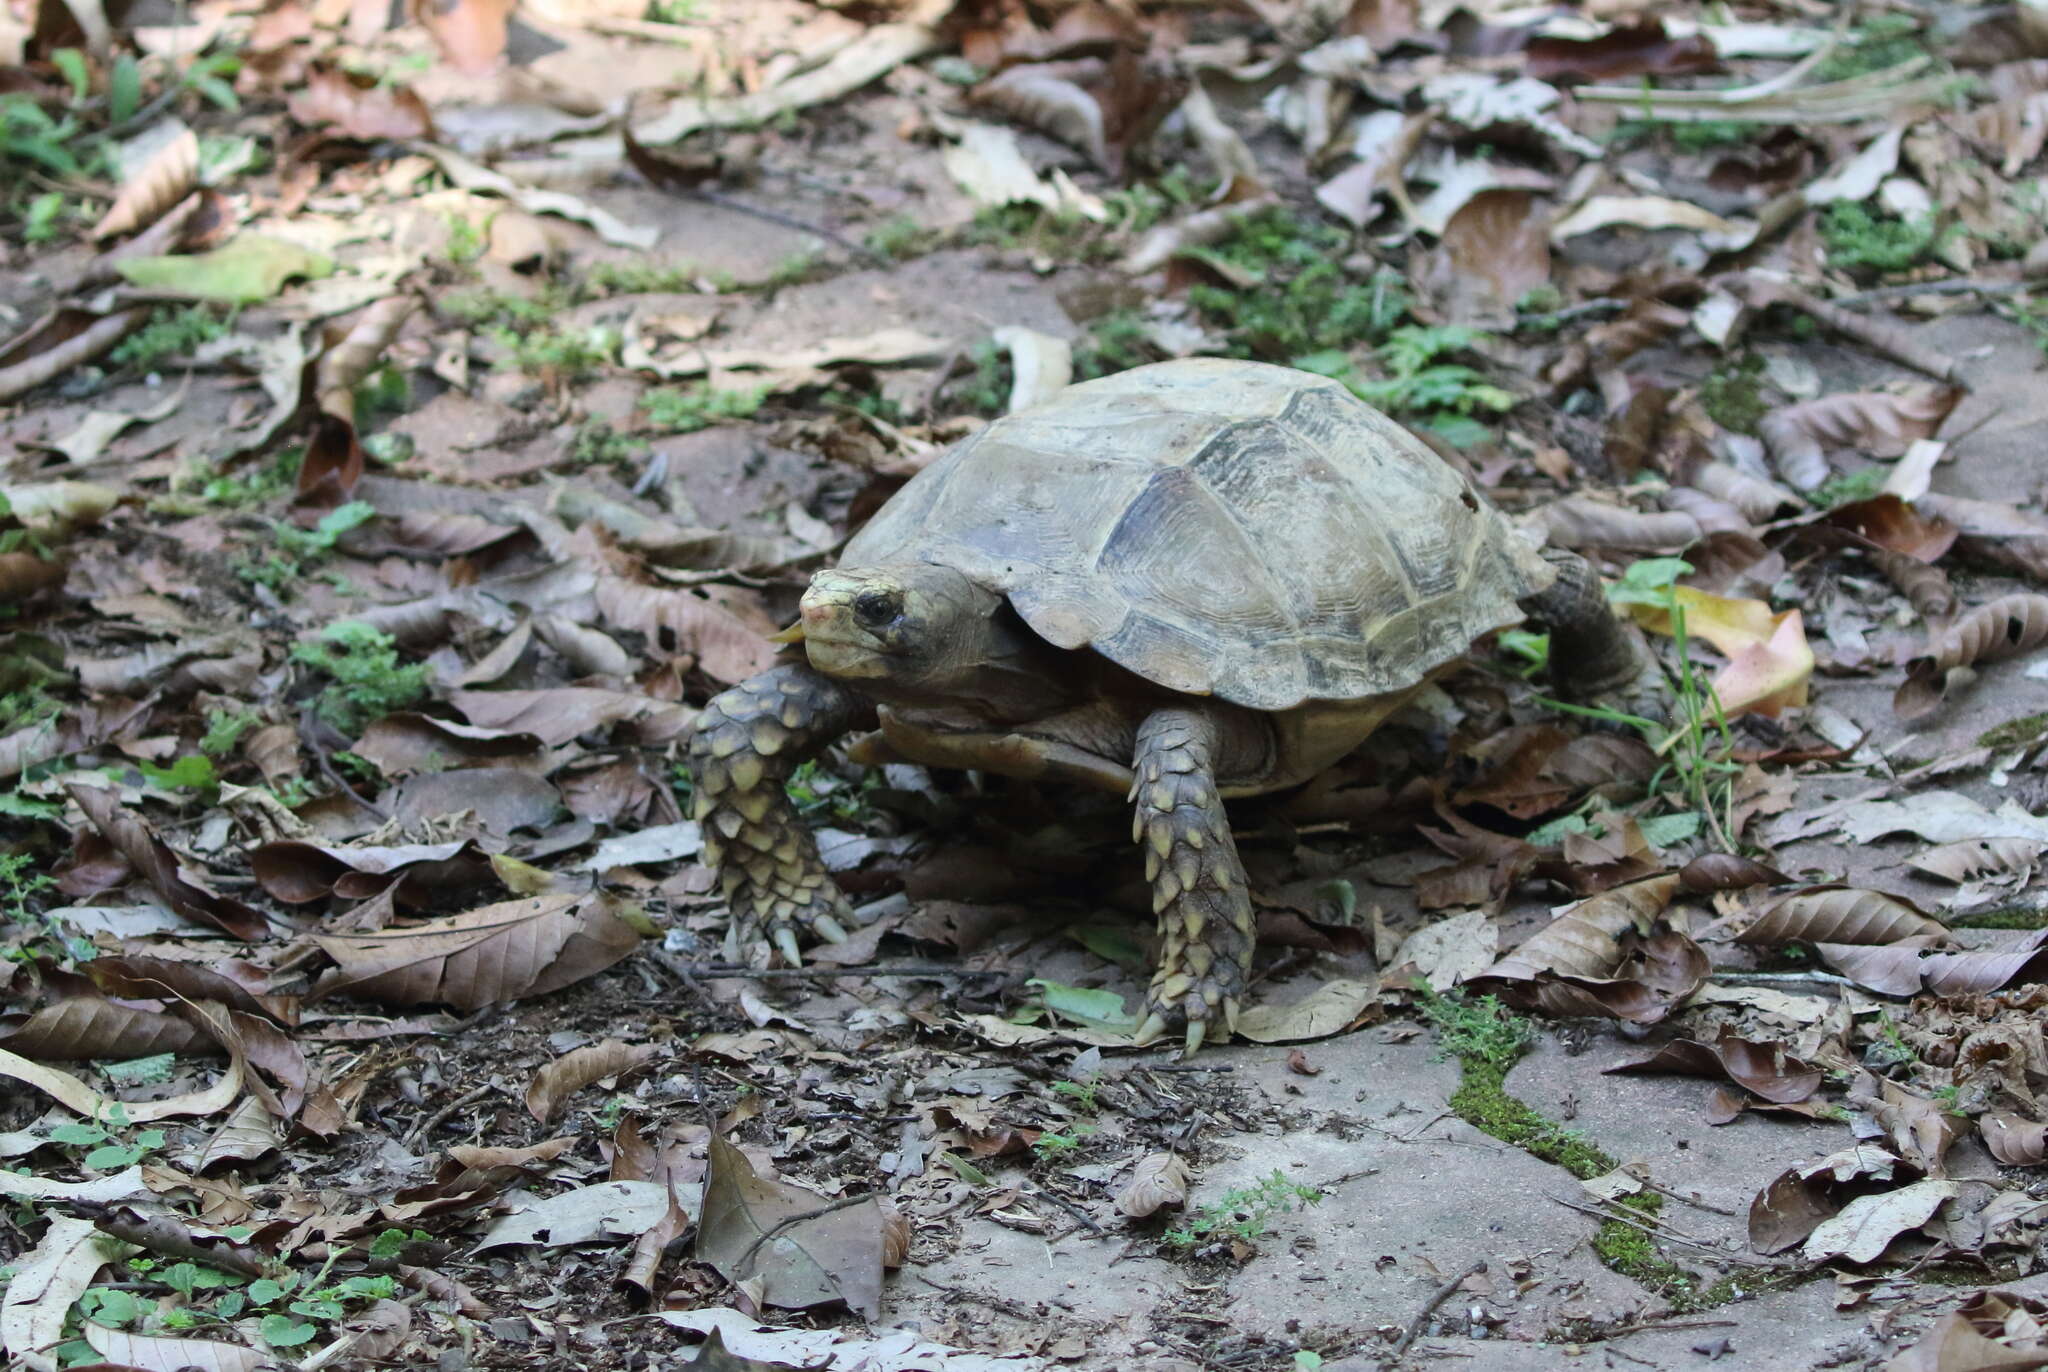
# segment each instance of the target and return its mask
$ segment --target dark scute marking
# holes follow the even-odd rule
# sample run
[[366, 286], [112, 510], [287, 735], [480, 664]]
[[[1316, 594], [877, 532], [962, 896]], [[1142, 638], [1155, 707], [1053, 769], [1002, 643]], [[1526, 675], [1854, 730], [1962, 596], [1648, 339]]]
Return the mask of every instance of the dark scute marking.
[[[1188, 467], [1157, 471], [1117, 521], [1100, 557], [1099, 571], [1132, 605], [1200, 631], [1213, 624], [1232, 636], [1292, 633], [1298, 627], [1288, 614], [1285, 592], [1267, 575], [1262, 554], [1226, 506]], [[1175, 631], [1189, 637], [1189, 627]]]
[[1281, 422], [1298, 433], [1325, 453], [1345, 449], [1363, 449], [1359, 427], [1360, 411], [1366, 407], [1346, 392], [1333, 386], [1305, 385], [1294, 394], [1281, 417]]

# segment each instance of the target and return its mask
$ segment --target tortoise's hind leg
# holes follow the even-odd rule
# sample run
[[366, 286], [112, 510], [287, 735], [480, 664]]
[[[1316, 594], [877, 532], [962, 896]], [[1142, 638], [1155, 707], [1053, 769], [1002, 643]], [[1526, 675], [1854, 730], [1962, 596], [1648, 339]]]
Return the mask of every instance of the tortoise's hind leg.
[[783, 786], [797, 765], [837, 737], [873, 719], [872, 707], [840, 684], [800, 664], [779, 665], [718, 695], [699, 714], [687, 750], [695, 788], [694, 817], [701, 823], [704, 857], [717, 870], [731, 913], [735, 955], [762, 967], [778, 952], [792, 966], [800, 964], [797, 930], [833, 942], [844, 942], [850, 908], [819, 857], [814, 837], [803, 825]]
[[1560, 573], [1551, 587], [1521, 603], [1526, 612], [1550, 632], [1549, 662], [1552, 679], [1561, 694], [1578, 702], [1607, 704], [1626, 713], [1659, 720], [1668, 713], [1670, 693], [1661, 668], [1637, 627], [1618, 616], [1608, 602], [1599, 575], [1585, 559], [1561, 549], [1545, 549], [1542, 554]]
[[1142, 844], [1163, 946], [1136, 1041], [1148, 1044], [1174, 1026], [1184, 1024], [1186, 1051], [1193, 1054], [1207, 1038], [1224, 1039], [1234, 1030], [1252, 961], [1255, 927], [1249, 892], [1213, 772], [1220, 734], [1213, 715], [1198, 708], [1161, 708], [1140, 726], [1133, 767], [1134, 837]]

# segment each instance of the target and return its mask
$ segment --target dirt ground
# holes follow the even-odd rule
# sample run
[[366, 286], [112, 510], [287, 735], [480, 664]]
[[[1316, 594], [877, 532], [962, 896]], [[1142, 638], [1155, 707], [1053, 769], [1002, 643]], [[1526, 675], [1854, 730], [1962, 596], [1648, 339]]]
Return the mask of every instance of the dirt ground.
[[[9, 974], [0, 983], [0, 1336], [13, 1366], [861, 1369], [1896, 1368], [2048, 1367], [2043, 900], [2048, 387], [2024, 252], [1851, 268], [1818, 184], [1890, 136], [1954, 136], [1925, 93], [1852, 124], [1751, 130], [1742, 192], [1667, 129], [1586, 157], [1616, 122], [1592, 101], [1456, 123], [1439, 78], [1508, 82], [1574, 42], [1626, 49], [1617, 79], [1767, 78], [1815, 47], [1686, 66], [1683, 37], [1556, 30], [1489, 52], [1501, 6], [820, 5], [519, 8], [465, 0], [438, 29], [365, 6], [134, 7], [87, 65], [80, 129], [44, 136], [70, 76], [28, 15], [0, 193], [0, 855]], [[1189, 1057], [1128, 1042], [1151, 970], [1150, 908], [1122, 804], [1031, 783], [824, 759], [793, 790], [860, 919], [802, 970], [725, 962], [726, 909], [691, 817], [688, 727], [708, 698], [766, 664], [809, 576], [930, 455], [999, 414], [1034, 356], [1104, 370], [1202, 352], [1312, 365], [1399, 414], [1537, 535], [1582, 550], [1619, 586], [1672, 554], [1696, 638], [1639, 612], [1665, 665], [1760, 688], [1693, 741], [1562, 716], [1490, 641], [1320, 785], [1232, 808], [1264, 935], [1245, 1036]], [[140, 199], [184, 273], [247, 224], [324, 261], [231, 302], [123, 274], [90, 224], [150, 174], [116, 158], [121, 52], [216, 168], [246, 138], [259, 156]], [[865, 81], [641, 148], [617, 133], [784, 92], [882, 30], [920, 26], [918, 43]], [[957, 75], [989, 54], [1100, 101], [1107, 147]], [[1417, 121], [1385, 202], [1347, 224], [1329, 180], [1380, 116]], [[1168, 50], [1207, 83], [1228, 141], [1140, 77], [1041, 67]], [[1942, 221], [1992, 235], [1931, 154], [1897, 149], [1855, 203], [1929, 192]], [[1031, 194], [996, 206], [961, 171], [962, 121], [1005, 130]], [[1915, 28], [1916, 52], [2026, 108], [1972, 27]], [[151, 353], [65, 352], [80, 329], [122, 314], [199, 331]], [[203, 59], [151, 35], [194, 22], [234, 34], [236, 108], [205, 95]], [[1515, 163], [1422, 233], [1393, 205], [1491, 159]], [[1796, 157], [1808, 200], [1744, 248], [1715, 246]], [[1324, 326], [1374, 289], [1408, 312], [1333, 341]], [[507, 190], [440, 160], [449, 147], [481, 163], [547, 162]], [[1744, 23], [1803, 33], [1827, 6], [1740, 6]], [[1516, 222], [1466, 239], [1448, 222], [1477, 194]], [[1754, 514], [1700, 467], [1779, 483]], [[1560, 235], [1566, 215], [1627, 194], [1611, 228]], [[2040, 140], [1996, 179], [1997, 193], [2039, 184]], [[63, 168], [20, 149], [104, 145], [104, 160]], [[1303, 149], [1304, 107], [1354, 133]], [[1684, 191], [1720, 228], [1643, 207]], [[1828, 482], [1791, 477], [1803, 424]], [[1291, 301], [1284, 348], [1248, 310]], [[1786, 282], [1854, 307], [1785, 305]], [[1285, 295], [1321, 266], [1339, 295]], [[1722, 298], [1749, 330], [1708, 339]], [[1696, 750], [1701, 790], [1663, 765]], [[1586, 6], [1596, 28], [1643, 7]]]

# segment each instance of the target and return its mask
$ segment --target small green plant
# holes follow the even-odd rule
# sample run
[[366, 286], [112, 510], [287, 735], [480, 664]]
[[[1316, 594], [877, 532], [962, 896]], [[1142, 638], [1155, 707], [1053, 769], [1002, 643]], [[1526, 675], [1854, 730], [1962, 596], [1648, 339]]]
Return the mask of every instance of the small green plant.
[[1829, 205], [1818, 225], [1830, 266], [1851, 270], [1861, 268], [1881, 273], [1903, 271], [1928, 258], [1938, 246], [1939, 236], [1932, 216], [1909, 220], [1874, 212], [1864, 204], [1844, 201]]
[[682, 25], [699, 22], [702, 17], [702, 0], [651, 0], [644, 14], [648, 22]]
[[575, 466], [626, 465], [647, 448], [647, 440], [616, 432], [610, 424], [600, 420], [588, 420], [578, 427], [568, 458]]
[[1809, 499], [1816, 505], [1828, 509], [1872, 498], [1879, 494], [1889, 473], [1889, 469], [1881, 466], [1870, 466], [1859, 471], [1830, 478], [1810, 494]]
[[1078, 381], [1098, 378], [1159, 360], [1161, 354], [1153, 341], [1142, 316], [1134, 310], [1115, 311], [1097, 319], [1073, 348], [1074, 377]]
[[1662, 136], [1676, 151], [1697, 152], [1747, 143], [1756, 135], [1758, 126], [1749, 122], [1733, 120], [1666, 120], [1646, 117], [1640, 120], [1625, 121], [1616, 127], [1613, 137], [1616, 143], [1630, 143]]
[[328, 626], [319, 639], [294, 644], [290, 658], [330, 678], [317, 701], [316, 713], [342, 733], [353, 733], [371, 720], [420, 702], [427, 695], [427, 667], [423, 664], [401, 664], [393, 638], [360, 621], [343, 621]]
[[1910, 14], [1880, 13], [1871, 15], [1848, 32], [1847, 39], [1815, 67], [1811, 79], [1816, 83], [1842, 81], [1879, 72], [1919, 57], [1928, 51], [1928, 44], [1918, 31], [1921, 20]]
[[180, 74], [179, 82], [182, 88], [196, 94], [208, 102], [229, 113], [239, 112], [241, 105], [233, 84], [243, 65], [239, 55], [229, 52], [215, 52], [193, 58]]
[[583, 378], [616, 361], [622, 341], [617, 331], [605, 326], [593, 326], [579, 332], [555, 329], [492, 325], [483, 332], [502, 352], [499, 367], [554, 371], [571, 380]]
[[148, 321], [114, 348], [109, 355], [111, 362], [144, 370], [153, 369], [168, 361], [189, 357], [202, 345], [226, 336], [231, 324], [218, 313], [206, 305], [175, 307], [161, 305], [154, 308]]
[[[1481, 338], [1474, 330], [1459, 326], [1409, 326], [1395, 327], [1377, 351], [1389, 374], [1384, 379], [1347, 381], [1356, 394], [1369, 403], [1394, 413], [1423, 415], [1426, 423], [1452, 416], [1469, 418], [1476, 412], [1499, 413], [1513, 408], [1520, 400], [1513, 393], [1487, 383], [1475, 368], [1439, 360], [1448, 355], [1472, 348]], [[1445, 432], [1456, 442], [1463, 427]]]
[[1220, 274], [1232, 280], [1252, 277], [1252, 286], [1198, 284], [1189, 289], [1188, 302], [1229, 335], [1234, 355], [1288, 363], [1310, 354], [1383, 341], [1408, 312], [1410, 301], [1399, 274], [1383, 267], [1362, 283], [1352, 278], [1341, 263], [1352, 243], [1348, 231], [1277, 208], [1245, 219], [1231, 236], [1211, 248], [1189, 251], [1191, 259], [1212, 261]]
[[76, 210], [69, 206], [64, 193], [52, 191], [35, 196], [28, 202], [24, 215], [22, 236], [26, 243], [42, 243], [51, 241], [60, 236], [62, 219], [66, 217], [67, 209], [72, 209], [72, 217], [76, 217]]
[[81, 130], [69, 116], [60, 120], [49, 115], [30, 95], [12, 92], [0, 95], [0, 168], [8, 169], [10, 181], [31, 167], [56, 176], [78, 176], [87, 170], [83, 160], [68, 146]]
[[163, 767], [144, 761], [137, 761], [137, 769], [149, 780], [162, 789], [194, 791], [203, 803], [212, 803], [219, 793], [219, 777], [211, 758], [200, 753], [176, 758], [170, 767]]
[[1099, 1109], [1098, 1092], [1102, 1082], [1102, 1073], [1092, 1073], [1086, 1082], [1066, 1080], [1052, 1082], [1051, 1089], [1054, 1093], [1072, 1099], [1078, 1109], [1093, 1113]]
[[495, 325], [539, 326], [548, 323], [567, 303], [557, 292], [547, 289], [534, 298], [487, 291], [456, 292], [442, 297], [435, 303], [435, 309], [452, 323], [473, 328]]
[[751, 284], [753, 288], [772, 292], [807, 281], [818, 266], [821, 257], [815, 250], [805, 249], [789, 254], [771, 268], [766, 276]]
[[869, 797], [881, 784], [881, 773], [875, 770], [864, 771], [858, 784], [850, 784], [819, 765], [816, 760], [808, 760], [797, 767], [785, 784], [785, 790], [801, 815], [814, 819], [828, 819], [835, 823], [860, 826], [872, 822], [876, 816]]
[[1035, 1155], [1041, 1161], [1053, 1161], [1066, 1157], [1077, 1150], [1084, 1139], [1096, 1132], [1092, 1126], [1077, 1125], [1067, 1133], [1044, 1132], [1031, 1144]]
[[1690, 564], [1679, 558], [1644, 559], [1629, 566], [1620, 579], [1608, 587], [1608, 599], [1618, 606], [1643, 605], [1662, 612], [1669, 620], [1679, 672], [1674, 683], [1673, 720], [1669, 725], [1609, 708], [1546, 700], [1551, 708], [1639, 729], [1661, 760], [1646, 789], [1655, 796], [1673, 781], [1691, 810], [1705, 817], [1723, 851], [1734, 851], [1731, 840], [1734, 782], [1742, 766], [1733, 760], [1733, 737], [1718, 698], [1692, 660], [1684, 604], [1677, 592], [1677, 578], [1693, 570]]
[[1754, 352], [1727, 357], [1702, 381], [1699, 392], [1700, 402], [1707, 415], [1724, 428], [1737, 433], [1755, 435], [1759, 424], [1768, 407], [1762, 391], [1765, 360]]
[[308, 573], [308, 562], [317, 562], [332, 551], [343, 534], [375, 517], [375, 508], [363, 501], [351, 501], [325, 513], [313, 530], [303, 530], [282, 522], [272, 522], [278, 551], [266, 551], [259, 557], [238, 557], [231, 565], [238, 576], [254, 585], [261, 585], [282, 596]]
[[[636, 260], [595, 263], [585, 274], [583, 284], [586, 291], [609, 295], [620, 294], [689, 293], [695, 291], [698, 272], [688, 265], [651, 262]], [[713, 285], [722, 277], [725, 283], [719, 289], [731, 289], [733, 282], [727, 274], [714, 274]]]
[[869, 231], [864, 240], [866, 247], [878, 257], [893, 261], [915, 256], [933, 236], [913, 216], [897, 215], [879, 224]]
[[643, 393], [639, 402], [649, 421], [657, 427], [680, 433], [694, 432], [723, 421], [747, 419], [757, 412], [769, 393], [768, 386], [738, 390], [721, 389], [699, 384], [688, 388], [666, 387], [653, 388]]
[[286, 493], [294, 487], [303, 458], [303, 449], [291, 448], [283, 451], [268, 465], [248, 468], [238, 474], [207, 474], [202, 477], [184, 476], [174, 482], [174, 488], [190, 491], [196, 484], [198, 496], [207, 503], [234, 508], [246, 508], [266, 503]]
[[1161, 1238], [1171, 1248], [1186, 1252], [1210, 1240], [1233, 1239], [1249, 1244], [1263, 1235], [1273, 1217], [1319, 1203], [1324, 1195], [1319, 1187], [1289, 1181], [1277, 1168], [1270, 1175], [1251, 1186], [1231, 1190], [1215, 1202], [1205, 1204], [1187, 1218], [1184, 1224], [1166, 1230]]
[[443, 216], [447, 231], [444, 251], [450, 263], [458, 266], [470, 264], [481, 258], [488, 247], [489, 224], [479, 225], [463, 214], [449, 213]]

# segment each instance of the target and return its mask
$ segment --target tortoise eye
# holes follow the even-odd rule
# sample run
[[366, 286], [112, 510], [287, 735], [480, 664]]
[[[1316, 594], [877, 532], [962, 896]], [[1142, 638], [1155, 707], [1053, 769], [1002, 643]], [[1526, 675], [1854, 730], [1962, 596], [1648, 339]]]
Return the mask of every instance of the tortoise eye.
[[853, 607], [856, 618], [864, 625], [871, 627], [879, 627], [888, 623], [899, 615], [900, 608], [897, 598], [889, 593], [871, 590], [863, 592], [856, 597]]

